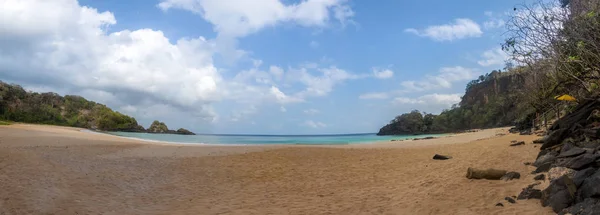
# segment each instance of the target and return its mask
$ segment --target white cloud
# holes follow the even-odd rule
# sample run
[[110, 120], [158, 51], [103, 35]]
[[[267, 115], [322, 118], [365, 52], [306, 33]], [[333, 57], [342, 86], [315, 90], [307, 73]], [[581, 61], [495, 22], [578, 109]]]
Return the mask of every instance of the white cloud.
[[427, 37], [432, 39], [436, 41], [452, 41], [454, 40], [472, 37], [480, 37], [483, 33], [479, 25], [475, 22], [469, 19], [462, 18], [460, 19], [456, 19], [453, 23], [449, 24], [434, 26], [430, 26], [424, 29], [418, 30], [413, 28], [405, 29], [405, 32], [412, 33], [419, 36], [423, 37]]
[[214, 44], [201, 37], [190, 39], [181, 39], [171, 43], [162, 32], [150, 29], [124, 30], [108, 34], [105, 30], [108, 26], [116, 24], [116, 20], [111, 12], [99, 12], [95, 9], [78, 5], [77, 0], [46, 1], [31, 0], [5, 1], [0, 11], [4, 18], [0, 20], [0, 35], [3, 39], [0, 43], [0, 66], [3, 70], [0, 75], [8, 79], [23, 82], [37, 82], [44, 85], [65, 86], [80, 91], [87, 89], [116, 95], [120, 103], [127, 103], [135, 106], [146, 100], [169, 103], [174, 106], [190, 110], [200, 110], [208, 119], [216, 118], [206, 105], [221, 99], [222, 78], [213, 63], [212, 56]]
[[351, 8], [346, 4], [346, 0], [307, 0], [294, 4], [285, 4], [279, 0], [263, 0], [258, 3], [254, 1], [204, 0], [162, 0], [157, 6], [164, 11], [172, 9], [183, 9], [200, 15], [205, 20], [214, 25], [214, 29], [217, 33], [218, 51], [228, 57], [234, 59], [238, 58], [243, 54], [235, 49], [236, 43], [236, 38], [240, 38], [259, 31], [264, 28], [274, 26], [285, 23], [294, 23], [306, 27], [312, 27], [325, 28], [331, 20], [335, 20], [343, 25], [348, 22], [351, 22], [351, 18], [354, 14]]
[[275, 97], [278, 102], [282, 104], [291, 103], [303, 102], [304, 100], [300, 98], [292, 97], [285, 94], [278, 88], [274, 86], [272, 86], [270, 90], [270, 93]]
[[287, 109], [285, 107], [281, 106], [280, 109], [281, 112], [287, 112]]
[[258, 112], [257, 106], [251, 105], [250, 106], [244, 107], [244, 109], [237, 111], [233, 111], [233, 112], [230, 117], [230, 121], [235, 122], [237, 122], [246, 118], [249, 116], [254, 114]]
[[319, 47], [319, 43], [316, 41], [311, 41], [309, 44], [310, 47], [314, 49], [315, 49]]
[[499, 16], [490, 11], [487, 11], [483, 13], [488, 17], [488, 20], [484, 22], [484, 25], [483, 25], [485, 29], [492, 29], [504, 27], [505, 23], [505, 21], [502, 16]]
[[320, 111], [316, 109], [306, 109], [308, 110], [304, 110], [303, 112], [308, 115], [314, 115], [320, 113]]
[[416, 109], [428, 112], [438, 112], [443, 109], [448, 108], [455, 104], [459, 103], [461, 99], [461, 94], [441, 94], [435, 93], [433, 94], [429, 94], [421, 96], [416, 98], [398, 97], [394, 98], [391, 103], [395, 105], [406, 106], [410, 109]]
[[274, 77], [275, 79], [280, 80], [282, 79], [284, 72], [285, 71], [281, 68], [276, 66], [270, 66], [269, 71]]
[[452, 87], [453, 82], [469, 80], [475, 78], [477, 74], [474, 69], [466, 68], [459, 66], [454, 67], [445, 67], [441, 68], [438, 74], [434, 76], [430, 75], [426, 75], [424, 80], [418, 81], [407, 81], [401, 82], [401, 86], [403, 86], [405, 91], [422, 91], [436, 89], [444, 88], [448, 88]]
[[394, 73], [392, 70], [388, 69], [381, 70], [373, 67], [372, 72], [375, 78], [382, 79], [388, 79], [393, 77]]
[[506, 62], [505, 61], [509, 59], [509, 55], [504, 51], [500, 48], [498, 48], [500, 47], [485, 51], [482, 55], [483, 59], [478, 61], [478, 65], [485, 66], [502, 65]]
[[363, 94], [359, 96], [359, 99], [387, 99], [389, 97], [387, 93], [366, 93], [368, 94]]
[[358, 79], [363, 77], [349, 73], [342, 69], [333, 66], [326, 68], [317, 68], [317, 71], [322, 75], [317, 76], [310, 74], [306, 68], [297, 69], [293, 71], [296, 77], [291, 77], [296, 80], [297, 80], [305, 85], [307, 88], [298, 94], [301, 97], [320, 96], [324, 96], [329, 94], [333, 90], [334, 86], [342, 83], [347, 80]]
[[321, 122], [314, 121], [310, 120], [306, 120], [302, 125], [313, 128], [323, 128], [327, 127], [327, 125]]

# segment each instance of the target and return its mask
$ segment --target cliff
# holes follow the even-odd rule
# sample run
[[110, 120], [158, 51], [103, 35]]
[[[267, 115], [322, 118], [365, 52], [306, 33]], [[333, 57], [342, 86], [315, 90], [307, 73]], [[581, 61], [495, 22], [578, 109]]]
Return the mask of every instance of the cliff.
[[460, 103], [450, 109], [442, 111], [439, 115], [427, 114], [422, 114], [417, 110], [395, 117], [391, 122], [384, 126], [379, 130], [378, 135], [403, 135], [452, 132], [478, 128], [486, 128], [513, 125], [521, 119], [528, 117], [532, 111], [522, 103], [525, 76], [528, 74], [519, 69], [515, 69], [509, 72], [494, 71], [468, 83], [464, 95], [461, 99]]

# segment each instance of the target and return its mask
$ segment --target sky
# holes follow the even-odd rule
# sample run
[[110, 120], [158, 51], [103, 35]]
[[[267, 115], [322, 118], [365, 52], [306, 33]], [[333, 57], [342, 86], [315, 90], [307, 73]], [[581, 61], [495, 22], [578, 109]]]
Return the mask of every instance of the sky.
[[21, 85], [30, 91], [81, 95], [88, 99], [105, 104], [115, 110], [135, 117], [141, 125], [148, 127], [153, 120], [163, 121], [172, 129], [183, 127], [199, 133], [255, 134], [303, 134], [374, 133], [397, 115], [416, 109], [430, 113], [437, 113], [459, 102], [467, 82], [495, 69], [502, 69], [507, 56], [501, 49], [507, 16], [514, 6], [524, 2], [509, 0], [414, 1], [304, 0], [300, 1], [284, 0], [102, 0], [0, 0], [0, 80]]

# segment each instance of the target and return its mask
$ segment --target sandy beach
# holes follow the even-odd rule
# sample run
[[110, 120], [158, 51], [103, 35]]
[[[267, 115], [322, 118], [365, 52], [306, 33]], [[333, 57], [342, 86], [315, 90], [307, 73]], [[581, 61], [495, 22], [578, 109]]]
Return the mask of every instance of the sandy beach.
[[[81, 132], [78, 128], [18, 124], [0, 127], [0, 214], [553, 214], [551, 208], [542, 208], [538, 200], [521, 200], [514, 204], [504, 201], [505, 197], [518, 195], [522, 188], [535, 182], [530, 172], [535, 169], [522, 163], [533, 161], [540, 150], [530, 142], [538, 137], [508, 134], [507, 129], [493, 129], [430, 140], [389, 142], [372, 144], [333, 146], [204, 146], [172, 145], [139, 141], [101, 134]], [[471, 180], [465, 177], [467, 167], [504, 169], [521, 173], [521, 179], [509, 181]], [[442, 161], [431, 159], [436, 154], [453, 155], [453, 159]], [[523, 140], [527, 144], [509, 148], [510, 140]], [[501, 201], [505, 207], [494, 206]]]

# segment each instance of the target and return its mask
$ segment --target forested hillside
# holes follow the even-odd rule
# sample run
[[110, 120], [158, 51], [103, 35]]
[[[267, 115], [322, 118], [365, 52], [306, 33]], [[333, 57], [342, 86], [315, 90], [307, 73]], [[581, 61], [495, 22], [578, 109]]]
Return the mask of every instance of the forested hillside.
[[[146, 132], [143, 126], [139, 125], [135, 118], [129, 116], [115, 111], [102, 104], [87, 100], [80, 96], [71, 95], [61, 96], [55, 93], [50, 92], [44, 93], [28, 92], [18, 85], [12, 85], [0, 81], [0, 120], [18, 122], [68, 126], [86, 128], [95, 130], [108, 131]], [[184, 129], [180, 129], [181, 132], [174, 131], [168, 133], [194, 134]]]
[[378, 135], [392, 135], [415, 134], [437, 133], [452, 132], [477, 128], [485, 128], [512, 125], [519, 121], [523, 121], [534, 112], [533, 108], [524, 103], [522, 97], [526, 77], [528, 73], [525, 69], [521, 68], [512, 69], [508, 72], [494, 71], [468, 83], [465, 94], [462, 98], [460, 103], [455, 105], [450, 109], [444, 110], [438, 115], [423, 113], [417, 110], [407, 113], [398, 116], [387, 125], [381, 128]]

